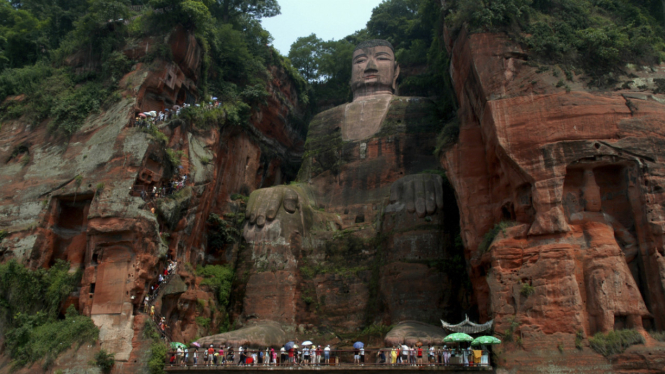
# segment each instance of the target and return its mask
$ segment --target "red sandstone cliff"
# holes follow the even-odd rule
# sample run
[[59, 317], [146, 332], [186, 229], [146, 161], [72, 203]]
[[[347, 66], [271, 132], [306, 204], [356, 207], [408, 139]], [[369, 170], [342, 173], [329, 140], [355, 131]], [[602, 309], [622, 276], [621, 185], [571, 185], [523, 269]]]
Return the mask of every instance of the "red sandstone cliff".
[[[498, 34], [472, 34], [462, 31], [458, 37], [446, 41], [452, 57], [451, 73], [459, 105], [460, 140], [440, 157], [456, 193], [461, 219], [461, 227], [474, 293], [482, 320], [495, 319], [496, 332], [510, 334], [522, 345], [507, 344], [498, 355], [507, 369], [528, 373], [558, 366], [572, 368], [578, 372], [664, 372], [665, 350], [643, 330], [665, 329], [665, 266], [663, 240], [663, 191], [665, 96], [653, 93], [654, 85], [638, 88], [642, 83], [665, 77], [665, 66], [631, 72], [633, 78], [621, 77], [615, 90], [600, 90], [587, 86], [582, 75], [560, 87], [550, 68], [546, 73], [527, 63], [528, 54], [509, 38]], [[647, 337], [647, 346], [634, 347], [610, 362], [590, 349], [575, 349], [576, 333], [589, 336], [619, 328], [636, 328]], [[501, 230], [485, 254], [478, 249], [485, 233], [501, 221], [510, 221], [516, 226]], [[623, 359], [642, 362], [624, 366]]]
[[[233, 246], [218, 251], [207, 248], [208, 216], [238, 209], [239, 202], [231, 202], [230, 194], [241, 193], [247, 195], [256, 188], [287, 182], [293, 177], [293, 162], [299, 160], [304, 141], [294, 120], [302, 121], [303, 109], [294, 86], [280, 68], [272, 67], [266, 89], [269, 94], [265, 104], [253, 108], [250, 123], [242, 129], [230, 126], [205, 129], [175, 121], [158, 129], [169, 138], [165, 145], [149, 134], [129, 125], [137, 112], [163, 109], [197, 97], [202, 49], [192, 34], [178, 27], [167, 39], [173, 55], [173, 61], [156, 60], [150, 67], [140, 64], [123, 78], [119, 86], [125, 88], [122, 100], [108, 109], [87, 118], [82, 128], [68, 140], [49, 133], [45, 122], [34, 127], [20, 119], [2, 125], [0, 132], [0, 226], [10, 234], [2, 243], [0, 260], [16, 259], [33, 267], [48, 267], [60, 258], [84, 270], [80, 291], [69, 299], [83, 314], [90, 315], [101, 331], [98, 346], [79, 350], [80, 359], [72, 359], [77, 353], [67, 354], [54, 364], [56, 368], [83, 368], [100, 347], [116, 354], [114, 373], [132, 373], [144, 366], [149, 345], [141, 335], [145, 316], [137, 311], [146, 291], [163, 268], [167, 256], [180, 262], [178, 280], [157, 303], [158, 310], [168, 316], [174, 339], [184, 341], [205, 333], [194, 323], [197, 316], [214, 316], [214, 301], [201, 310], [197, 300], [215, 300], [214, 296], [184, 264], [219, 263], [233, 262]], [[175, 199], [147, 202], [140, 197], [140, 189], [150, 190], [168, 181], [172, 174], [167, 161], [166, 148], [181, 152], [182, 174], [188, 174], [187, 186]], [[124, 51], [136, 60], [156, 47], [159, 41], [146, 39], [134, 50]], [[159, 237], [168, 233], [167, 242]]]

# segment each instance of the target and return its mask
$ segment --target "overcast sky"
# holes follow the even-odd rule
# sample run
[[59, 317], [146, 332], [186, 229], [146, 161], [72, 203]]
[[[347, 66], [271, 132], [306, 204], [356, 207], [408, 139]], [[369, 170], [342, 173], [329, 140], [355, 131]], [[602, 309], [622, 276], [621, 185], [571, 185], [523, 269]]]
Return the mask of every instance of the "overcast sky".
[[299, 37], [307, 36], [314, 33], [323, 40], [340, 39], [365, 27], [371, 15], [372, 9], [382, 2], [382, 0], [277, 0], [281, 7], [281, 14], [275, 17], [262, 20], [263, 27], [270, 32], [274, 39], [273, 46], [284, 55], [288, 55], [291, 44]]

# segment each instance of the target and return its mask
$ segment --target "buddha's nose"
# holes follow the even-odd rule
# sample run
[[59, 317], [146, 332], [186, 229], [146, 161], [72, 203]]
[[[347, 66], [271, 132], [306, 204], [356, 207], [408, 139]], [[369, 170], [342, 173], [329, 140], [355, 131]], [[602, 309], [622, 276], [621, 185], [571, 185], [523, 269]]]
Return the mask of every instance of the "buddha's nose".
[[374, 60], [373, 59], [369, 59], [368, 63], [365, 69], [365, 72], [372, 71], [378, 71], [378, 68]]

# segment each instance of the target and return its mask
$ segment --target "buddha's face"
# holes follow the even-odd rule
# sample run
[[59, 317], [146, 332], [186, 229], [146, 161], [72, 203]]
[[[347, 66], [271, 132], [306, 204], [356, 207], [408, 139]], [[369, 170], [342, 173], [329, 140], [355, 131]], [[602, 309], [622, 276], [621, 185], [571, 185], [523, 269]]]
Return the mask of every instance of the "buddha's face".
[[395, 62], [395, 57], [393, 51], [388, 46], [377, 46], [369, 48], [356, 50], [353, 55], [352, 68], [351, 88], [354, 94], [354, 98], [379, 94], [392, 94], [395, 87], [396, 80], [399, 73], [399, 68]]

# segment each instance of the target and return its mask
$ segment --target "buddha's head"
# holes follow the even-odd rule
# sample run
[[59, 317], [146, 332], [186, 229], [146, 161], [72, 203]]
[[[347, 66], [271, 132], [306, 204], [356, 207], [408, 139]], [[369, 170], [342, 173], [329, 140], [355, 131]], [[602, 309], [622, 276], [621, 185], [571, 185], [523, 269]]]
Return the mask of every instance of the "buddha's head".
[[352, 66], [352, 77], [350, 82], [354, 101], [364, 97], [382, 94], [393, 94], [396, 87], [396, 81], [400, 70], [395, 60], [394, 48], [388, 41], [382, 40], [371, 40], [360, 43], [356, 48], [353, 55]]

